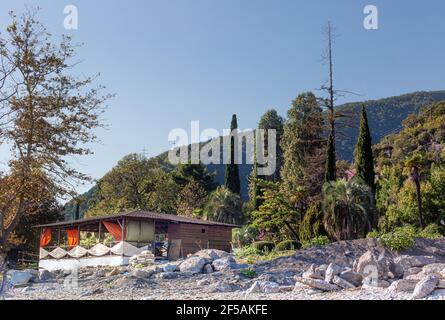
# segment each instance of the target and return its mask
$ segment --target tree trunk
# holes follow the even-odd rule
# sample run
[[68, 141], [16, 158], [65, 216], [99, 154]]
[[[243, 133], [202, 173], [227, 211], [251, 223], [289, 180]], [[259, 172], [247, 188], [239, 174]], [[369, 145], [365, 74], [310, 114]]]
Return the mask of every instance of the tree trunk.
[[287, 226], [290, 231], [294, 236], [295, 237], [295, 241], [299, 243], [300, 245], [301, 243], [299, 239], [299, 237], [296, 231], [292, 228], [288, 222], [284, 220], [284, 224]]
[[423, 229], [424, 227], [423, 215], [422, 204], [421, 188], [420, 181], [420, 177], [417, 166], [414, 166], [411, 171], [411, 178], [415, 185], [416, 192], [416, 196], [418, 211], [419, 220], [420, 228]]

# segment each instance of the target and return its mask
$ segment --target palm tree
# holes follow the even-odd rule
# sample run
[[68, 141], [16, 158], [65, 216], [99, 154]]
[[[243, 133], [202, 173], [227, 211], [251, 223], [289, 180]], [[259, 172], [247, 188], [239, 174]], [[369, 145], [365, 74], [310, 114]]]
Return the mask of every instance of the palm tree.
[[211, 194], [208, 202], [204, 209], [204, 213], [208, 220], [238, 225], [242, 223], [242, 202], [240, 196], [230, 191], [227, 187], [222, 186], [217, 188], [217, 190]]
[[323, 204], [324, 214], [323, 222], [326, 230], [330, 236], [338, 241], [347, 240], [366, 237], [367, 232], [371, 231], [374, 211], [374, 207], [372, 199], [372, 190], [362, 180], [355, 178], [349, 181], [343, 179], [326, 183], [323, 188], [324, 196]]

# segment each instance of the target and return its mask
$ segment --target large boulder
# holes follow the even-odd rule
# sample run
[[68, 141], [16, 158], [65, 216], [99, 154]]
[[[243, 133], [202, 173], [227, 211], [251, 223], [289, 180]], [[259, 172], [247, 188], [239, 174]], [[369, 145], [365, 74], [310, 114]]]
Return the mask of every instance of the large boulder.
[[332, 283], [334, 277], [338, 275], [343, 271], [343, 267], [333, 263], [330, 263], [328, 267], [325, 272], [325, 278], [324, 280], [329, 283]]
[[418, 267], [412, 267], [414, 268], [409, 268], [409, 269], [404, 271], [403, 276], [404, 279], [408, 278], [410, 276], [416, 275], [422, 272], [423, 270], [422, 268]]
[[425, 265], [422, 269], [422, 273], [426, 275], [433, 274], [437, 274], [435, 275], [441, 276], [441, 273], [444, 268], [445, 270], [445, 263], [432, 263], [434, 264]]
[[343, 279], [338, 276], [334, 276], [332, 280], [332, 283], [342, 288], [343, 289], [353, 289], [357, 287], [353, 284]]
[[246, 291], [246, 294], [257, 293], [267, 293], [265, 294], [273, 293], [277, 293], [280, 291], [280, 287], [278, 283], [274, 282], [266, 281], [255, 281], [251, 287]]
[[394, 260], [395, 272], [396, 276], [401, 277], [403, 276], [405, 271], [410, 270], [408, 269], [418, 267], [421, 268], [425, 266], [425, 265], [432, 264], [436, 262], [436, 260], [434, 257], [426, 256], [417, 256], [401, 255], [403, 256], [396, 257]]
[[318, 279], [323, 280], [324, 278], [324, 276], [321, 270], [316, 267], [315, 264], [312, 264], [308, 269], [308, 270], [303, 273], [302, 277], [305, 278]]
[[377, 278], [386, 280], [388, 278], [389, 270], [392, 261], [383, 255], [378, 256], [374, 255], [371, 251], [368, 251], [362, 255], [359, 259], [354, 262], [353, 270], [358, 273], [365, 277], [372, 276]]
[[415, 288], [417, 284], [420, 281], [414, 280], [402, 279], [400, 280], [395, 281], [388, 287], [387, 291], [393, 293], [406, 292], [412, 292]]
[[308, 286], [312, 288], [318, 289], [324, 291], [338, 291], [342, 288], [334, 284], [331, 284], [323, 280], [313, 279], [309, 279], [295, 276], [297, 277], [293, 278], [295, 279], [295, 281]]
[[21, 271], [13, 270], [10, 274], [11, 277], [10, 280], [11, 285], [15, 287], [25, 286], [27, 284], [33, 279], [34, 275], [34, 274], [28, 271]]
[[153, 271], [147, 271], [139, 269], [136, 269], [132, 271], [130, 275], [135, 278], [143, 279], [147, 279], [151, 277], [153, 275]]
[[180, 273], [181, 272], [190, 272], [193, 274], [198, 274], [202, 272], [203, 268], [207, 261], [203, 258], [195, 256], [191, 256], [193, 257], [188, 258], [182, 262], [179, 266]]
[[432, 293], [436, 288], [438, 284], [439, 280], [439, 278], [435, 275], [432, 274], [427, 276], [417, 284], [412, 295], [412, 299], [421, 299], [426, 297]]
[[199, 251], [192, 255], [195, 257], [198, 257], [206, 259], [210, 262], [211, 262], [218, 259], [230, 257], [232, 256], [231, 254], [225, 251], [214, 249], [205, 249]]
[[178, 265], [173, 263], [168, 263], [170, 264], [166, 264], [162, 266], [162, 271], [165, 272], [174, 272], [178, 270]]
[[361, 285], [363, 280], [363, 276], [360, 274], [353, 271], [352, 269], [348, 268], [340, 273], [338, 276], [343, 279], [347, 281], [357, 287]]
[[217, 271], [221, 271], [228, 270], [236, 268], [236, 263], [235, 259], [231, 256], [227, 256], [229, 257], [226, 257], [214, 260], [212, 264], [214, 270]]

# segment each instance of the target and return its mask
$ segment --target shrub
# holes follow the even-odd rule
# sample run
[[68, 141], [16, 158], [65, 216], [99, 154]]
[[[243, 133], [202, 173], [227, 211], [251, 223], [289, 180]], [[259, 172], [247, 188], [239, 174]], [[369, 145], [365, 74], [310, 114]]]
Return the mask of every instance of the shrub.
[[411, 226], [406, 226], [404, 227], [399, 227], [394, 229], [394, 231], [387, 233], [385, 233], [381, 236], [380, 241], [381, 244], [391, 250], [398, 251], [402, 250], [407, 249], [413, 246], [415, 241], [416, 236], [417, 236], [415, 228]]
[[273, 242], [265, 241], [257, 241], [259, 242], [255, 242], [251, 245], [258, 251], [263, 252], [268, 252], [272, 251], [275, 247], [275, 245]]
[[293, 240], [286, 240], [277, 244], [275, 248], [276, 251], [287, 251], [296, 250], [300, 248], [301, 247], [298, 242], [297, 242]]
[[380, 234], [377, 230], [374, 230], [372, 231], [367, 234], [367, 238], [379, 238]]
[[330, 242], [329, 238], [326, 236], [320, 236], [313, 238], [309, 241], [303, 242], [303, 248], [307, 248], [313, 246], [321, 246], [328, 245]]
[[232, 238], [232, 242], [238, 247], [243, 247], [251, 244], [255, 239], [258, 235], [258, 230], [255, 226], [248, 225], [241, 228], [234, 229]]
[[439, 226], [435, 224], [430, 224], [418, 233], [418, 237], [429, 239], [436, 239], [441, 238], [443, 237]]
[[240, 274], [247, 278], [252, 279], [256, 277], [257, 276], [256, 271], [250, 268], [249, 269], [245, 269], [240, 271]]

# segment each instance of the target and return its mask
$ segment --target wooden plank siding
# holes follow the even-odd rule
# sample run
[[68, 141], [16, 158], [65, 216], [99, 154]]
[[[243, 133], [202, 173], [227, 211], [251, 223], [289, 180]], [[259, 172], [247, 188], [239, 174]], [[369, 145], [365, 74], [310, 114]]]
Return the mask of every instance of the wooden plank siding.
[[209, 248], [223, 250], [229, 252], [231, 251], [232, 228], [224, 226], [216, 226], [200, 225], [180, 223], [176, 224], [170, 222], [168, 232], [169, 239], [180, 239], [182, 242], [182, 253], [184, 257], [191, 253], [194, 253], [200, 250]]

